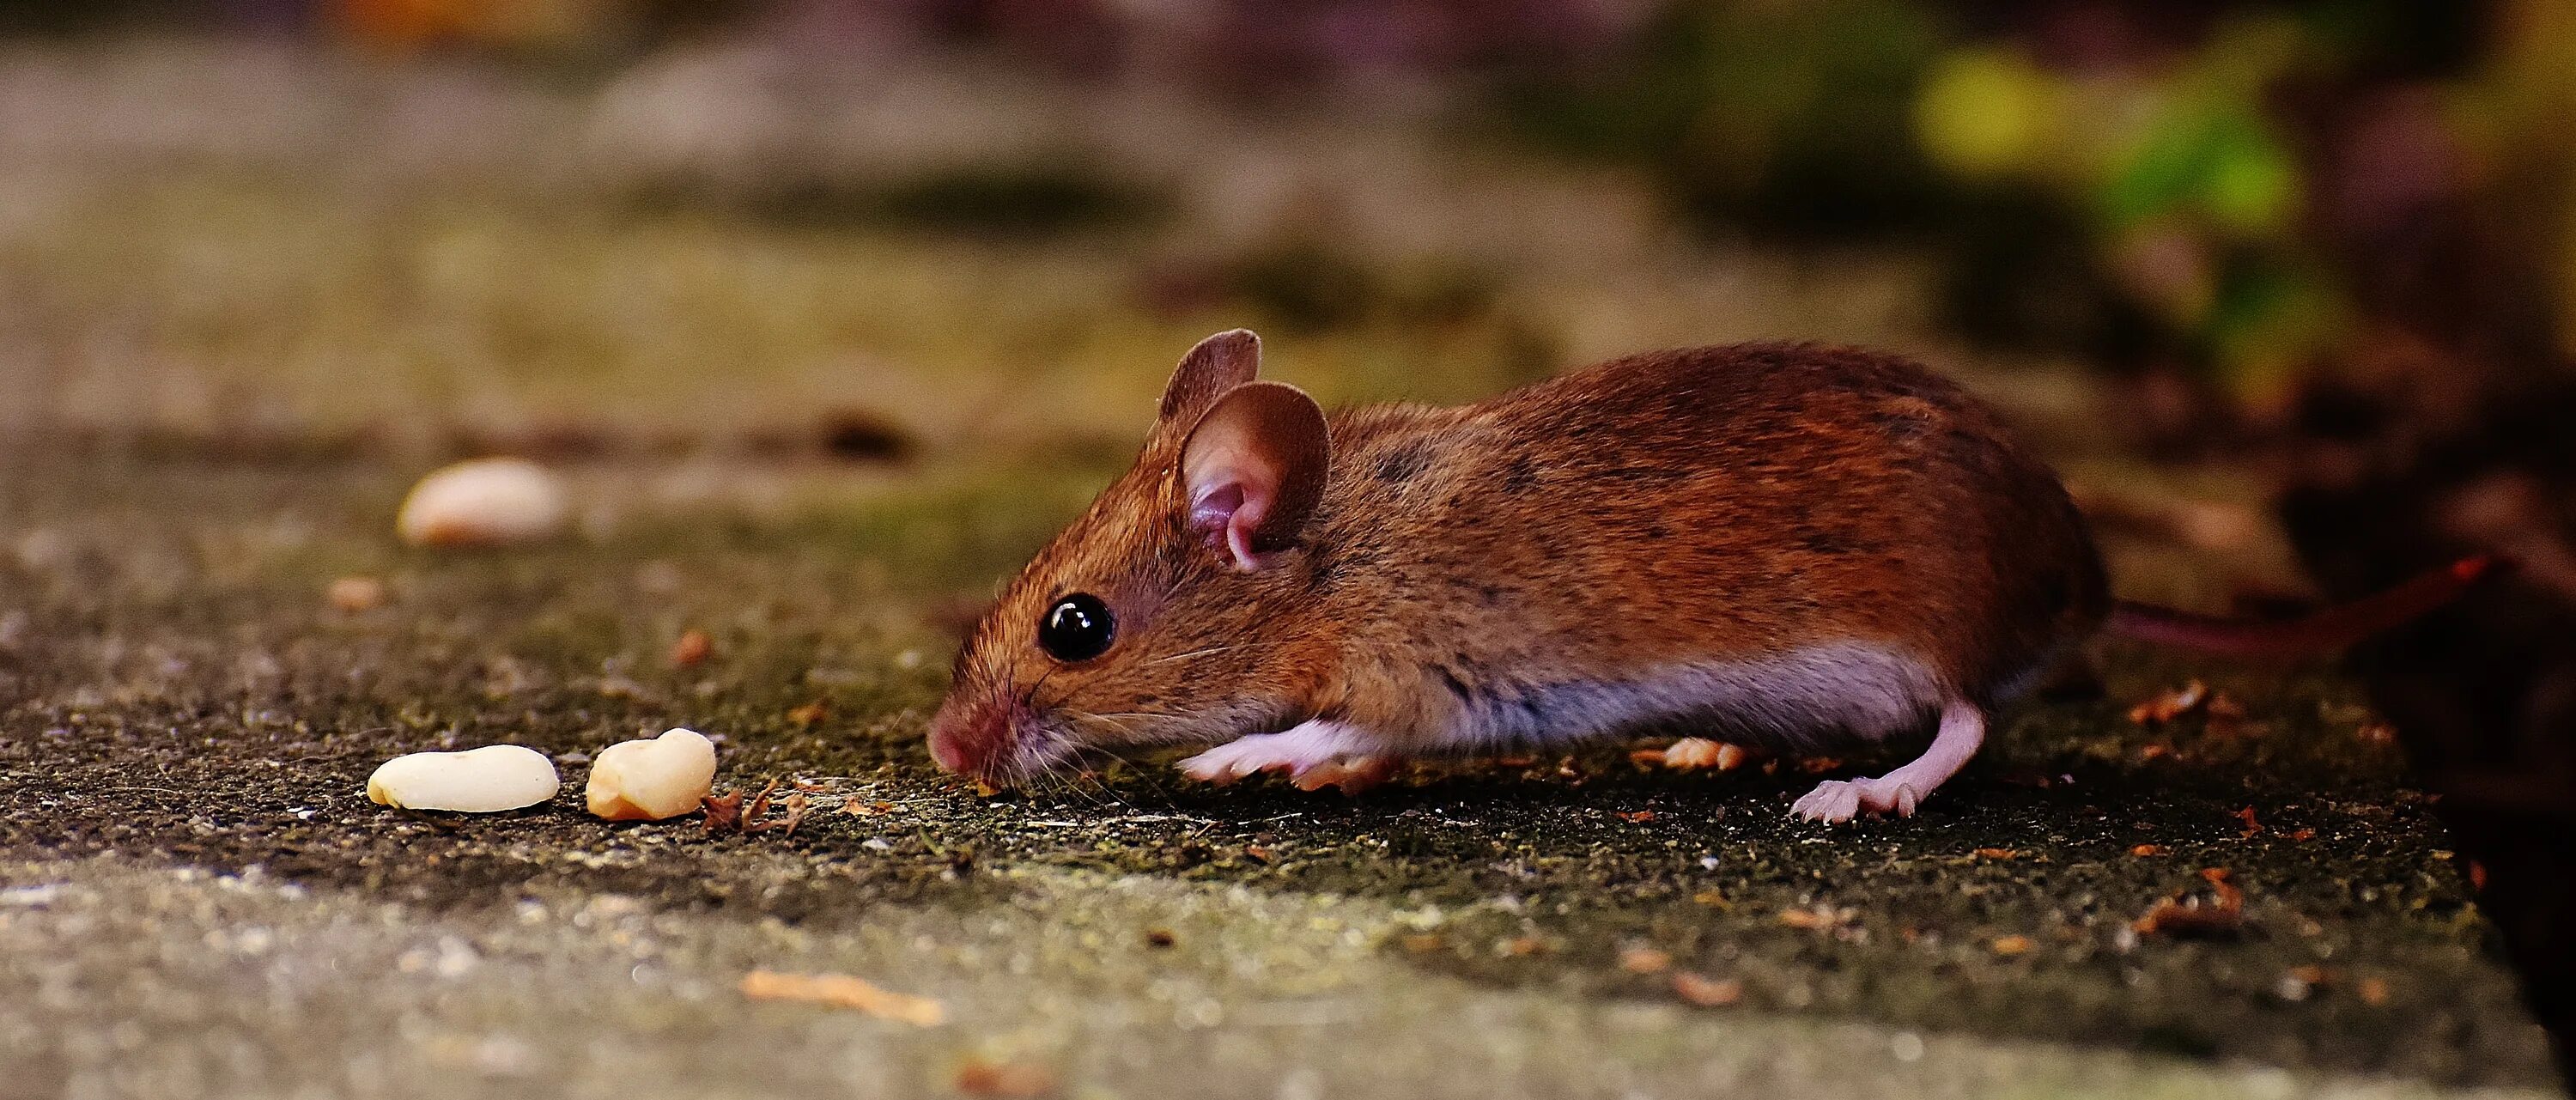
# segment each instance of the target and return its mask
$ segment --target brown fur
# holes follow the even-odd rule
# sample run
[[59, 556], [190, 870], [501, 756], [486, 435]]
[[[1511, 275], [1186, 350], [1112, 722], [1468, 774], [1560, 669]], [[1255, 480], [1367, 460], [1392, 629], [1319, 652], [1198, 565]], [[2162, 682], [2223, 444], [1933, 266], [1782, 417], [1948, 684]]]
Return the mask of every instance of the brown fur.
[[[1140, 459], [1015, 579], [963, 649], [938, 727], [956, 750], [941, 759], [1005, 782], [1052, 765], [1076, 749], [1221, 741], [1322, 716], [1385, 732], [1394, 753], [1425, 751], [1412, 732], [1437, 729], [1462, 699], [1509, 697], [1553, 684], [1616, 680], [1679, 661], [1756, 660], [1806, 646], [1861, 641], [1913, 656], [1962, 699], [1991, 706], [2100, 625], [2108, 606], [2103, 569], [2081, 519], [2053, 475], [2009, 440], [1992, 415], [1953, 384], [1902, 358], [1846, 348], [1760, 344], [1651, 353], [1615, 360], [1466, 407], [1374, 406], [1331, 414], [1329, 470], [1314, 517], [1261, 570], [1229, 570], [1190, 527], [1175, 467], [1192, 416], [1210, 402], [1208, 377], [1240, 368], [1183, 365]], [[1102, 596], [1120, 617], [1116, 644], [1096, 660], [1058, 665], [1035, 646], [1036, 625], [1053, 601], [1078, 590]]]

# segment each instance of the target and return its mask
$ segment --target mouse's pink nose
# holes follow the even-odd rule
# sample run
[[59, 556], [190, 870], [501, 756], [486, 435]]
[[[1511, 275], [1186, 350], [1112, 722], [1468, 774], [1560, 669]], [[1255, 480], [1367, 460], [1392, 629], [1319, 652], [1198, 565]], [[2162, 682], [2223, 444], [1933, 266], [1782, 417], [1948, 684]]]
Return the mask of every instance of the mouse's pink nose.
[[1010, 735], [1010, 715], [1007, 707], [978, 702], [968, 702], [952, 697], [939, 711], [931, 725], [930, 746], [934, 757], [943, 768], [958, 774], [981, 778], [1007, 743]]

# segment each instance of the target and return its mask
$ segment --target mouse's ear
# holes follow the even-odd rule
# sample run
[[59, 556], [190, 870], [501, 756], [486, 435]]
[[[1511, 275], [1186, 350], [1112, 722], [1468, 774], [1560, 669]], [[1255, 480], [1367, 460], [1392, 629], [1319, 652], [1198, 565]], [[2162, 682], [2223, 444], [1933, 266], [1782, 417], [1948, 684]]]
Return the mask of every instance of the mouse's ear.
[[1237, 329], [1209, 336], [1193, 347], [1181, 360], [1161, 397], [1155, 435], [1175, 435], [1189, 429], [1227, 392], [1256, 379], [1260, 360], [1260, 340], [1251, 330]]
[[1295, 386], [1274, 382], [1250, 382], [1227, 391], [1192, 427], [1182, 448], [1179, 471], [1186, 502], [1188, 528], [1217, 550], [1233, 568], [1248, 572], [1262, 567], [1266, 556], [1292, 543], [1321, 502], [1329, 456], [1329, 435], [1324, 415], [1314, 400]]

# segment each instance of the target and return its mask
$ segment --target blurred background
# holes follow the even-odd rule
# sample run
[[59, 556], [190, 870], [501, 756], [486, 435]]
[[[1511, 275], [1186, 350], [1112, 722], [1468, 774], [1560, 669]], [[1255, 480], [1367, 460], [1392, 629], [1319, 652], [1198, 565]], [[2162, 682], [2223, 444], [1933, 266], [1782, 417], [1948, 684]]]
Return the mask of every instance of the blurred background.
[[2576, 10], [2546, 0], [2119, 3], [2111, 0], [1844, 0], [1183, 3], [1107, 0], [0, 0], [0, 358], [13, 394], [0, 425], [93, 441], [480, 448], [490, 437], [579, 431], [717, 446], [775, 429], [784, 409], [852, 406], [935, 451], [1014, 445], [1040, 426], [1093, 425], [1124, 439], [1152, 382], [1194, 333], [1242, 322], [1272, 333], [1277, 368], [1337, 397], [1465, 398], [1614, 352], [1655, 345], [1778, 335], [1905, 344], [1953, 366], [2018, 373], [2006, 390], [2063, 406], [2075, 377], [2114, 409], [2094, 429], [2168, 458], [2257, 445], [2289, 427], [2314, 388], [2560, 371], [2576, 292]]

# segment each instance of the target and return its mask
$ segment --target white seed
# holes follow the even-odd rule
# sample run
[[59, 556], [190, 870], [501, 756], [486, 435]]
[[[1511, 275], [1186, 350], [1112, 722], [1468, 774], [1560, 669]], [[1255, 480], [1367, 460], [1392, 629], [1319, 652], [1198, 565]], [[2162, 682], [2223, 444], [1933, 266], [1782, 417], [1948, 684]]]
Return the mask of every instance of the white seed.
[[711, 791], [716, 767], [715, 748], [707, 737], [686, 728], [674, 728], [654, 739], [628, 741], [606, 747], [597, 754], [587, 786], [588, 807], [592, 813], [607, 820], [659, 820], [696, 810]]
[[374, 802], [398, 808], [471, 812], [497, 812], [530, 806], [553, 797], [560, 785], [553, 763], [537, 751], [518, 745], [496, 745], [458, 752], [422, 752], [397, 757], [380, 766], [369, 778], [366, 795]]
[[398, 534], [409, 544], [424, 546], [482, 546], [529, 542], [554, 537], [564, 529], [568, 514], [567, 494], [559, 478], [534, 462], [513, 458], [492, 458], [460, 462], [432, 472], [411, 489], [397, 517]]

